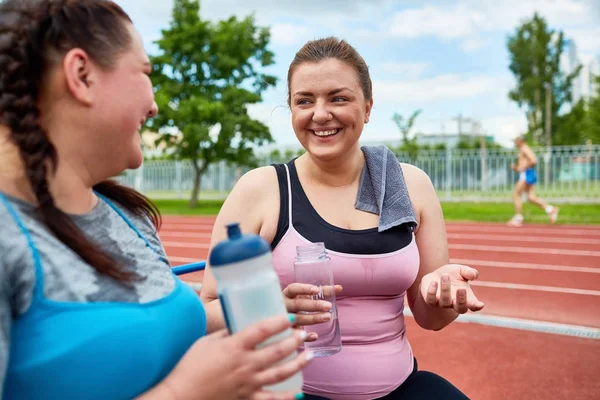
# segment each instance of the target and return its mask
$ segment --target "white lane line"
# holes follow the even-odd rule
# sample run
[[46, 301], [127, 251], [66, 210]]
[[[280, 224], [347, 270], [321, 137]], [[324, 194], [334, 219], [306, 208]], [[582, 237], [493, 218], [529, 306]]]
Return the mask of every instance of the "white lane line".
[[561, 237], [535, 236], [498, 235], [465, 234], [461, 233], [448, 233], [448, 239], [463, 239], [487, 241], [505, 241], [524, 242], [547, 243], [559, 243], [600, 245], [600, 239], [592, 239]]
[[[463, 323], [473, 323], [490, 326], [530, 331], [553, 334], [593, 339], [600, 340], [600, 329], [577, 325], [565, 324], [508, 317], [496, 316], [479, 313], [468, 313], [459, 315], [456, 321]], [[404, 310], [404, 315], [408, 317], [412, 317], [412, 313], [407, 306]]]
[[198, 229], [199, 230], [205, 230], [207, 229], [212, 230], [213, 226], [213, 224], [193, 224], [189, 223], [183, 224], [178, 224], [176, 225], [163, 223], [161, 226], [161, 230], [166, 229], [171, 231], [175, 231], [179, 229], [188, 230]]
[[462, 250], [487, 251], [492, 252], [521, 253], [547, 254], [554, 255], [584, 256], [591, 257], [600, 257], [600, 251], [577, 250], [563, 249], [538, 248], [532, 247], [495, 246], [494, 246], [463, 244], [459, 244], [449, 243], [449, 249]]
[[180, 242], [162, 241], [163, 246], [166, 247], [184, 248], [195, 249], [207, 249], [210, 247], [209, 243], [192, 243]]
[[521, 227], [517, 228], [513, 227], [481, 227], [476, 225], [468, 226], [463, 225], [459, 226], [455, 225], [447, 224], [446, 228], [448, 232], [459, 232], [492, 233], [510, 233], [516, 236], [533, 234], [558, 235], [578, 235], [593, 236], [595, 237], [600, 236], [600, 230], [590, 229], [589, 230], [583, 229], [573, 229], [565, 228], [563, 229], [558, 225], [548, 229], [533, 228]]
[[198, 282], [184, 281], [184, 283], [185, 283], [191, 287], [192, 289], [198, 293], [200, 293], [202, 289], [202, 283]]
[[600, 274], [600, 268], [581, 267], [577, 266], [557, 265], [543, 264], [521, 263], [475, 260], [451, 258], [450, 263], [469, 265], [470, 266], [478, 266], [500, 268], [528, 269], [531, 270], [548, 270], [566, 272], [595, 273]]
[[193, 262], [204, 261], [197, 258], [188, 257], [172, 256], [168, 256], [169, 261], [172, 262], [191, 263]]
[[547, 292], [557, 293], [572, 294], [595, 296], [600, 296], [600, 291], [596, 290], [579, 289], [548, 286], [533, 285], [512, 283], [481, 281], [471, 281], [470, 285], [474, 286], [498, 288], [519, 290], [523, 290]]
[[178, 232], [175, 231], [171, 232], [163, 232], [158, 234], [162, 238], [166, 237], [173, 238], [193, 238], [210, 239], [212, 235], [208, 232], [202, 233], [201, 231], [200, 233], [196, 232]]

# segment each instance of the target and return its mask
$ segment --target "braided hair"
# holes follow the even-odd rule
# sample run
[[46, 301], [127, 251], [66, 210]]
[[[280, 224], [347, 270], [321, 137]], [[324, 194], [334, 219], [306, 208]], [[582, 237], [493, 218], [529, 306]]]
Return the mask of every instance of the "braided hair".
[[[39, 97], [44, 77], [49, 70], [60, 63], [67, 52], [74, 48], [82, 48], [100, 67], [111, 68], [118, 56], [128, 50], [132, 40], [126, 25], [132, 21], [121, 8], [111, 1], [101, 0], [5, 0], [0, 6], [0, 125], [6, 126], [11, 131], [11, 138], [18, 148], [30, 186], [37, 201], [37, 210], [43, 222], [57, 238], [98, 271], [120, 281], [129, 282], [139, 277], [123, 269], [107, 254], [86, 238], [69, 216], [57, 208], [48, 187], [48, 176], [56, 170], [59, 160], [54, 146], [40, 123]], [[150, 218], [158, 229], [160, 222], [159, 210], [143, 195], [112, 180], [94, 185], [96, 191], [117, 202], [130, 212]]]

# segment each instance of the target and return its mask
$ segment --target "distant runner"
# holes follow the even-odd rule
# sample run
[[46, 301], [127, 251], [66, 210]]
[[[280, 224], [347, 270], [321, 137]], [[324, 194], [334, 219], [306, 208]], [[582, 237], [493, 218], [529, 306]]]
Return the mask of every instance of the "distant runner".
[[517, 165], [511, 164], [511, 169], [515, 171], [519, 172], [519, 177], [514, 189], [513, 199], [515, 210], [515, 215], [508, 223], [508, 225], [518, 227], [522, 226], [523, 222], [521, 195], [524, 190], [527, 193], [528, 201], [536, 205], [545, 211], [548, 215], [551, 223], [555, 223], [558, 216], [559, 208], [548, 204], [535, 195], [535, 185], [537, 182], [537, 175], [535, 169], [537, 162], [536, 156], [529, 146], [525, 142], [524, 138], [521, 136], [515, 140], [515, 144], [519, 152], [518, 154]]

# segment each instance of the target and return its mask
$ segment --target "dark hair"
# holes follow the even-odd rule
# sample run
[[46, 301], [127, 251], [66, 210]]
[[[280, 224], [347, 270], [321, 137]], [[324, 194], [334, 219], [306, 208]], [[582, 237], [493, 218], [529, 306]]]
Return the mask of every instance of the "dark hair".
[[340, 40], [334, 37], [328, 37], [307, 42], [296, 54], [289, 68], [287, 80], [288, 86], [288, 106], [291, 102], [290, 83], [294, 70], [300, 65], [304, 63], [317, 63], [329, 59], [336, 59], [351, 66], [356, 70], [361, 88], [364, 96], [366, 100], [372, 100], [372, 83], [366, 62], [354, 48], [344, 40]]
[[[129, 282], [139, 277], [135, 274], [122, 269], [115, 260], [86, 238], [68, 216], [56, 207], [48, 188], [47, 175], [56, 171], [58, 161], [56, 150], [40, 122], [39, 97], [46, 73], [60, 63], [67, 52], [75, 48], [83, 49], [99, 66], [107, 69], [114, 65], [118, 56], [130, 48], [132, 40], [127, 24], [132, 20], [115, 2], [102, 0], [6, 0], [0, 7], [0, 124], [7, 126], [11, 132], [11, 138], [18, 147], [30, 183], [37, 200], [37, 209], [43, 221], [58, 239], [70, 248], [99, 272], [123, 282]], [[160, 224], [160, 215], [157, 208], [143, 195], [114, 181], [105, 181], [93, 187], [96, 191], [117, 202], [126, 209], [138, 215], [150, 218], [157, 228]]]

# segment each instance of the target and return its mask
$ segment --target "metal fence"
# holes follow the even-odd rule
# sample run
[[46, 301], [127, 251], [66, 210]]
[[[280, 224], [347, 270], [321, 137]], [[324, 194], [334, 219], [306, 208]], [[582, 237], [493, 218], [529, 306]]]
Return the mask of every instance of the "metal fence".
[[[510, 169], [511, 163], [516, 163], [516, 151], [512, 149], [462, 150], [453, 149], [437, 151], [420, 151], [414, 160], [407, 153], [396, 153], [399, 160], [413, 164], [425, 171], [431, 179], [441, 200], [450, 201], [510, 201], [513, 188], [518, 174]], [[538, 176], [537, 193], [548, 200], [555, 202], [575, 202], [600, 203], [600, 145], [589, 145], [533, 149], [538, 157], [538, 164], [536, 168]], [[119, 178], [123, 182], [154, 198], [189, 198], [193, 184], [193, 166], [190, 161], [146, 161], [140, 169], [133, 171], [128, 171]], [[237, 179], [249, 169], [221, 162], [210, 166], [201, 181], [201, 198], [224, 198], [232, 188]], [[261, 160], [261, 165], [288, 161], [266, 157]]]

